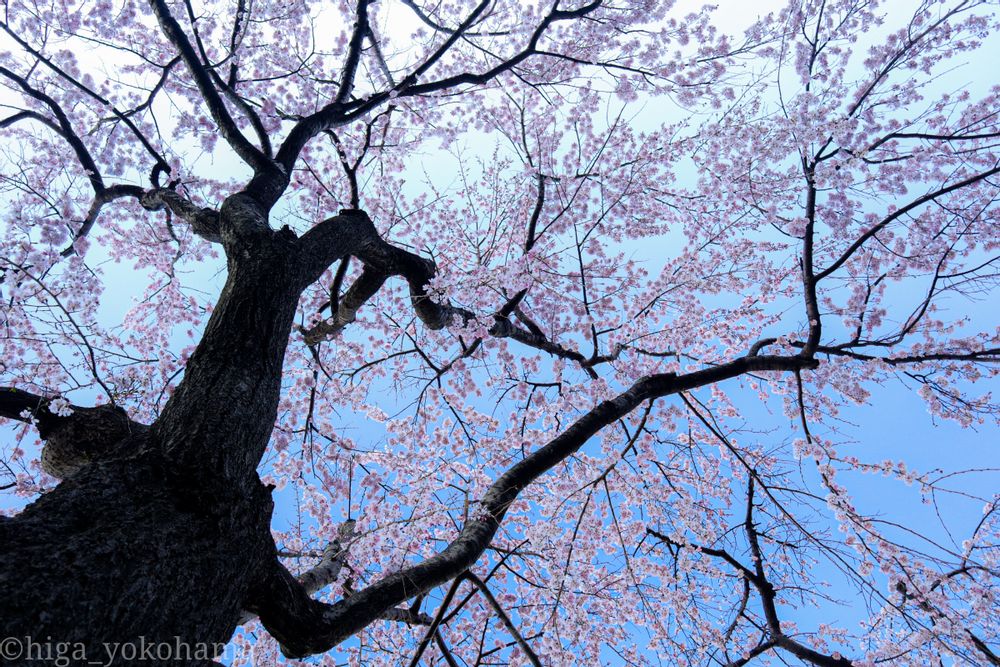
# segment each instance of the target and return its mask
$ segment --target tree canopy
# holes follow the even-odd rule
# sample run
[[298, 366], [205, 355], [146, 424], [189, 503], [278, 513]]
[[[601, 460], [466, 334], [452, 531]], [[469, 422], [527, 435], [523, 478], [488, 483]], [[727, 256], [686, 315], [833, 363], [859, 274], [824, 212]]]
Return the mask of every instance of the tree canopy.
[[0, 516], [0, 626], [87, 646], [142, 637], [232, 643], [221, 661], [260, 665], [303, 657], [313, 664], [1000, 665], [1000, 462], [994, 449], [944, 441], [963, 428], [996, 445], [998, 407], [992, 395], [1000, 353], [995, 307], [1000, 257], [1000, 90], [987, 58], [997, 50], [997, 3], [983, 0], [796, 0], [745, 22], [731, 10], [660, 0], [351, 0], [6, 1], [0, 13], [0, 198], [0, 414], [8, 425], [0, 445], [0, 482], [9, 516]]

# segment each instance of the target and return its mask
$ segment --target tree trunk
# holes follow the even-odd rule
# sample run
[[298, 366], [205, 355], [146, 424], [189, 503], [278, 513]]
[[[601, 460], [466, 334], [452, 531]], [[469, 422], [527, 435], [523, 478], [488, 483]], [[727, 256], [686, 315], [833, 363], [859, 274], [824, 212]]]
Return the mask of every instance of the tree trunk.
[[158, 419], [149, 429], [136, 428], [98, 461], [85, 464], [17, 516], [0, 520], [0, 636], [18, 639], [23, 650], [19, 657], [6, 645], [5, 664], [41, 664], [38, 658], [70, 657], [69, 665], [93, 660], [103, 664], [208, 664], [232, 635], [249, 590], [276, 556], [269, 528], [273, 504], [255, 469], [268, 443], [279, 399], [282, 363], [303, 281], [296, 271], [296, 236], [286, 230], [274, 232], [266, 224], [266, 214], [245, 194], [230, 197], [220, 211], [222, 238], [228, 258], [229, 277], [202, 339], [187, 365], [185, 376]]
[[[258, 484], [240, 486], [189, 474], [150, 448], [135, 457], [89, 465], [27, 508], [23, 513], [0, 524], [0, 544], [4, 544], [0, 575], [3, 635], [19, 639], [25, 650], [56, 651], [60, 645], [85, 646], [85, 659], [107, 664], [137, 664], [143, 656], [129, 661], [126, 650], [137, 651], [141, 645], [174, 645], [179, 640], [191, 653], [174, 662], [172, 653], [145, 664], [210, 664], [218, 649], [231, 638], [248, 589], [274, 548], [269, 531], [271, 504], [268, 490]], [[9, 664], [37, 664], [26, 653]], [[122, 644], [116, 657], [106, 645]]]

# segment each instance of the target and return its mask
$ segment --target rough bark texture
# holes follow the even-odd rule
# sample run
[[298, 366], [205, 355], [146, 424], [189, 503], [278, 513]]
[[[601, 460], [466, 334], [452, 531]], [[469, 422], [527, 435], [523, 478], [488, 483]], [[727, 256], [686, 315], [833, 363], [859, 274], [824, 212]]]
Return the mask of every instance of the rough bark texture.
[[[156, 422], [148, 426], [134, 422], [117, 406], [73, 407], [70, 416], [53, 415], [47, 398], [16, 389], [0, 391], [0, 416], [34, 421], [44, 439], [49, 469], [65, 480], [12, 519], [0, 518], [0, 624], [6, 637], [84, 648], [87, 659], [106, 664], [135, 664], [107, 646], [176, 646], [178, 641], [192, 654], [226, 644], [246, 611], [257, 613], [288, 651], [303, 654], [301, 633], [313, 631], [319, 639], [310, 648], [326, 650], [332, 637], [347, 637], [357, 629], [351, 619], [323, 617], [324, 604], [315, 602], [279, 562], [269, 528], [273, 503], [255, 470], [269, 442], [279, 400], [283, 361], [300, 293], [332, 263], [349, 254], [359, 256], [380, 285], [388, 276], [402, 274], [409, 282], [416, 312], [432, 327], [445, 326], [451, 311], [428, 300], [423, 287], [434, 272], [432, 263], [384, 242], [365, 213], [349, 209], [323, 222], [299, 240], [289, 229], [272, 230], [259, 197], [250, 190], [228, 197], [217, 214], [160, 197], [182, 217], [186, 212], [212, 222], [211, 237], [225, 247], [229, 276], [199, 344], [186, 365], [184, 377]], [[365, 624], [382, 616], [407, 595], [380, 596], [385, 604], [365, 615]], [[162, 664], [212, 664], [211, 659], [177, 659], [176, 650]], [[300, 625], [311, 617], [316, 625], [311, 629]], [[23, 658], [11, 664], [34, 664]]]
[[[85, 645], [87, 659], [106, 664], [137, 664], [121, 656], [113, 660], [105, 644], [173, 644], [179, 636], [196, 656], [199, 647], [226, 643], [232, 635], [250, 582], [262, 566], [261, 559], [274, 548], [268, 528], [272, 506], [268, 490], [259, 484], [240, 487], [220, 481], [210, 484], [206, 478], [174, 465], [157, 452], [147, 449], [142, 455], [87, 466], [11, 520], [0, 523], [0, 541], [4, 551], [0, 574], [0, 587], [4, 592], [2, 624], [5, 636], [54, 644], [60, 642]], [[194, 659], [178, 661], [166, 660], [159, 664], [212, 664]], [[23, 659], [10, 664], [42, 664]]]
[[[268, 441], [279, 397], [282, 363], [302, 282], [294, 270], [296, 237], [291, 232], [269, 230], [264, 212], [243, 194], [230, 198], [221, 210], [221, 237], [228, 256], [229, 277], [184, 379], [152, 427], [134, 426], [117, 408], [77, 409], [68, 417], [58, 418], [46, 413], [39, 422], [40, 432], [73, 464], [60, 467], [67, 479], [15, 517], [0, 522], [0, 590], [4, 591], [0, 620], [5, 636], [84, 645], [89, 659], [112, 664], [135, 664], [123, 657], [112, 660], [106, 643], [174, 644], [178, 636], [195, 656], [198, 646], [223, 645], [231, 638], [253, 582], [274, 565], [274, 545], [269, 530], [272, 506], [269, 492], [254, 472]], [[7, 396], [7, 402], [45, 414], [42, 404], [23, 393]], [[206, 664], [193, 658], [164, 664]]]

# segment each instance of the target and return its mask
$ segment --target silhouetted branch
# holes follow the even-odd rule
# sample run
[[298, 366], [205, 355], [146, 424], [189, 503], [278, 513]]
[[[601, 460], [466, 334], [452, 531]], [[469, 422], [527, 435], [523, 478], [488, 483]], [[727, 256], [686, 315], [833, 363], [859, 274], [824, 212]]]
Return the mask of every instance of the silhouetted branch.
[[164, 0], [151, 0], [150, 4], [165, 36], [180, 54], [222, 136], [238, 155], [242, 159], [259, 174], [273, 170], [274, 166], [261, 150], [252, 145], [240, 131], [225, 105], [216, 88], [211, 77], [182, 28], [170, 12]]
[[382, 611], [449, 581], [469, 569], [489, 546], [508, 509], [522, 490], [545, 473], [564, 461], [604, 427], [625, 416], [644, 401], [712, 384], [750, 372], [783, 371], [815, 367], [816, 361], [798, 357], [767, 356], [739, 357], [730, 362], [679, 376], [672, 373], [648, 376], [636, 382], [631, 388], [612, 399], [600, 403], [547, 443], [511, 467], [490, 486], [456, 539], [437, 555], [393, 574], [332, 605], [323, 605], [284, 585], [279, 586], [283, 604], [275, 608], [269, 619], [260, 614], [266, 628], [271, 631], [270, 623], [276, 623], [275, 634], [290, 656], [303, 656], [325, 651], [367, 626]]

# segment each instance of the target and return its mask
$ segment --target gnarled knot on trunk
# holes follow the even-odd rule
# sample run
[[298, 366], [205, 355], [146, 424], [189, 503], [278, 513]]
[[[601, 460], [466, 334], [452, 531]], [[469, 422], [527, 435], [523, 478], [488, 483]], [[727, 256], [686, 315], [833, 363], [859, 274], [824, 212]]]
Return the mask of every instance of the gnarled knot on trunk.
[[126, 439], [144, 432], [147, 427], [132, 421], [121, 407], [110, 405], [103, 405], [92, 408], [75, 407], [71, 415], [38, 414], [37, 425], [40, 436], [45, 441], [41, 456], [41, 464], [44, 471], [56, 478], [65, 478], [87, 465], [107, 457], [118, 451]]

